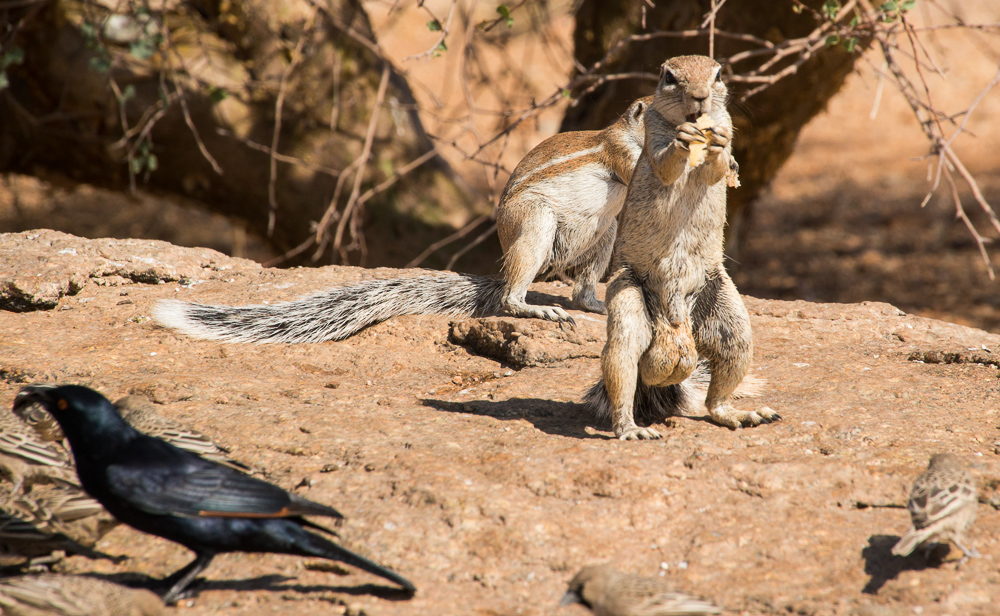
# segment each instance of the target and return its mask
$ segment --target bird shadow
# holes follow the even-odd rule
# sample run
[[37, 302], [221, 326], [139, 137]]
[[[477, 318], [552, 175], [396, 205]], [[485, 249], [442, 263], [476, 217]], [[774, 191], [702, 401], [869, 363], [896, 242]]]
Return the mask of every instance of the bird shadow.
[[608, 435], [587, 433], [586, 428], [592, 426], [590, 415], [580, 403], [531, 398], [513, 398], [502, 401], [474, 400], [466, 402], [454, 402], [432, 399], [422, 399], [420, 404], [443, 411], [492, 417], [502, 421], [524, 419], [541, 431], [552, 435], [583, 439], [611, 439]]
[[[941, 553], [943, 548], [948, 551], [949, 546], [936, 546], [930, 553], [928, 558], [924, 558], [924, 552], [919, 550], [906, 557], [894, 555], [891, 551], [894, 545], [899, 541], [900, 537], [892, 535], [874, 535], [869, 538], [868, 546], [862, 549], [861, 555], [865, 563], [865, 572], [872, 577], [861, 591], [866, 594], [877, 594], [885, 583], [896, 578], [902, 571], [913, 570], [918, 571], [930, 568], [934, 568], [941, 564], [943, 557]], [[945, 551], [944, 556], [949, 552]]]
[[[266, 591], [295, 592], [304, 594], [326, 592], [358, 596], [364, 595], [372, 596], [391, 601], [404, 601], [412, 598], [413, 593], [396, 587], [367, 583], [354, 586], [289, 584], [297, 578], [274, 574], [269, 574], [250, 578], [217, 580], [208, 580], [200, 577], [180, 596], [181, 600], [193, 597], [204, 591]], [[100, 574], [92, 573], [87, 576], [115, 583], [132, 588], [144, 588], [160, 596], [168, 589], [161, 579], [134, 572]]]

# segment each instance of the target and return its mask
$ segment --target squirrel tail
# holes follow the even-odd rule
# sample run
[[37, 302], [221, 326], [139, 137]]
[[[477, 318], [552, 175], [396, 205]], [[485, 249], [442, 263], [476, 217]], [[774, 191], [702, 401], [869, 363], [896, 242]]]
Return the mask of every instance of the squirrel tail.
[[365, 328], [396, 316], [422, 315], [487, 316], [501, 313], [504, 281], [498, 278], [452, 273], [444, 273], [428, 276], [365, 281], [342, 286], [291, 301], [267, 305], [233, 306], [208, 305], [170, 300], [161, 301], [154, 308], [153, 315], [159, 324], [198, 338], [234, 342], [305, 343], [345, 339]]
[[[697, 412], [704, 403], [711, 377], [708, 361], [703, 358], [698, 361], [695, 371], [682, 383], [661, 387], [644, 385], [641, 381], [637, 382], [633, 401], [634, 417], [638, 424], [647, 426], [672, 416]], [[608, 397], [603, 378], [585, 394], [584, 404], [599, 421], [610, 422], [613, 416], [613, 409]], [[758, 397], [765, 387], [767, 381], [756, 376], [746, 375], [733, 394], [735, 398]]]

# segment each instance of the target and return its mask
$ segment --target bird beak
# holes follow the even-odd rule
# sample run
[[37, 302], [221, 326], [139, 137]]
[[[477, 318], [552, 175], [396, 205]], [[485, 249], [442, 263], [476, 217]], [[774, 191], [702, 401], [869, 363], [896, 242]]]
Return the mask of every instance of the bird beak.
[[12, 406], [14, 410], [35, 402], [43, 403], [49, 399], [48, 392], [55, 388], [55, 386], [39, 384], [35, 384], [22, 388], [15, 397]]
[[572, 604], [576, 603], [583, 604], [582, 598], [576, 591], [568, 590], [563, 596], [559, 603], [559, 607], [565, 607]]

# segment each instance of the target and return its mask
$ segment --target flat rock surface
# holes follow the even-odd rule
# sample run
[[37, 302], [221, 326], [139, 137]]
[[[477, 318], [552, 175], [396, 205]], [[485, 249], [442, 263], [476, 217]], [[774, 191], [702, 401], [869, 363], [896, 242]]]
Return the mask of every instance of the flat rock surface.
[[[537, 320], [404, 317], [374, 326], [345, 341], [303, 345], [236, 345], [196, 340], [162, 329], [148, 319], [155, 301], [166, 298], [228, 304], [277, 302], [352, 280], [400, 275], [400, 271], [339, 268], [276, 270], [202, 249], [183, 249], [151, 240], [87, 240], [38, 231], [0, 236], [4, 308], [0, 314], [0, 404], [8, 405], [22, 384], [35, 381], [82, 383], [115, 398], [137, 392], [153, 399], [163, 415], [188, 423], [232, 448], [233, 457], [265, 469], [271, 482], [344, 511], [343, 544], [405, 574], [420, 588], [413, 600], [402, 600], [373, 576], [293, 557], [273, 555], [221, 555], [205, 573], [198, 595], [175, 609], [186, 614], [382, 614], [585, 615], [579, 606], [555, 610], [568, 580], [582, 565], [602, 561], [645, 575], [662, 575], [679, 589], [714, 601], [731, 614], [995, 614], [1000, 601], [1000, 512], [1000, 454], [1000, 336], [902, 313], [886, 303], [846, 304], [746, 300], [755, 330], [754, 374], [768, 381], [762, 396], [740, 402], [744, 409], [768, 406], [782, 413], [782, 422], [733, 432], [699, 416], [673, 418], [659, 442], [618, 442], [579, 405], [583, 391], [599, 377], [604, 318], [575, 310], [576, 330]], [[920, 556], [892, 557], [889, 549], [910, 524], [904, 505], [910, 486], [933, 452], [960, 453], [979, 481], [982, 505], [969, 538], [984, 556], [962, 565], [927, 566]], [[99, 542], [98, 550], [131, 557], [120, 565], [73, 556], [58, 567], [68, 573], [95, 572], [116, 581], [136, 573], [160, 577], [186, 564], [193, 555], [177, 545], [120, 527]], [[528, 300], [569, 306], [565, 284], [537, 284]]]

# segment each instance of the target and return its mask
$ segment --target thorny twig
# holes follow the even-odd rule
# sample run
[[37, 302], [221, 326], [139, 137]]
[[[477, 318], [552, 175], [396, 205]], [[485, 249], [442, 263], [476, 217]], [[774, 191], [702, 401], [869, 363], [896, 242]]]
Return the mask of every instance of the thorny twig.
[[313, 12], [301, 34], [291, 56], [288, 65], [283, 72], [275, 105], [275, 119], [270, 150], [268, 194], [269, 205], [268, 210], [267, 237], [271, 237], [274, 231], [278, 206], [276, 195], [277, 171], [277, 153], [282, 123], [284, 102], [286, 94], [288, 80], [291, 74], [302, 58], [302, 52], [305, 42], [312, 34], [312, 30], [318, 10], [314, 8]]
[[[951, 183], [953, 172], [961, 176], [996, 230], [1000, 233], [1000, 222], [973, 178], [951, 146], [958, 135], [965, 132], [970, 115], [988, 91], [1000, 81], [1000, 72], [967, 109], [958, 113], [946, 114], [934, 106], [931, 89], [924, 77], [925, 69], [942, 75], [942, 70], [920, 38], [921, 33], [946, 29], [965, 28], [981, 32], [997, 32], [1000, 24], [966, 24], [959, 16], [951, 15], [952, 23], [915, 26], [906, 18], [905, 11], [890, 15], [872, 6], [869, 0], [849, 0], [835, 7], [835, 15], [827, 16], [797, 1], [798, 8], [813, 14], [818, 25], [807, 36], [775, 43], [745, 33], [721, 31], [715, 28], [714, 18], [721, 11], [733, 9], [723, 1], [714, 0], [700, 28], [695, 30], [664, 32], [642, 32], [612, 36], [613, 42], [602, 58], [589, 67], [578, 67], [578, 73], [550, 94], [532, 101], [526, 106], [511, 108], [500, 118], [505, 122], [491, 135], [475, 138], [476, 147], [469, 149], [459, 146], [457, 138], [431, 134], [440, 145], [454, 149], [466, 160], [480, 164], [495, 174], [504, 168], [499, 162], [501, 146], [521, 124], [536, 117], [544, 110], [562, 103], [569, 92], [572, 107], [584, 96], [611, 81], [628, 79], [657, 80], [655, 73], [610, 72], [605, 69], [629, 46], [662, 37], [683, 38], [708, 37], [711, 54], [715, 37], [745, 43], [749, 48], [719, 60], [733, 67], [729, 82], [752, 86], [739, 92], [738, 100], [743, 102], [801, 69], [804, 63], [828, 46], [852, 39], [874, 41], [886, 61], [886, 70], [879, 71], [881, 84], [887, 81], [903, 93], [931, 144], [931, 150], [937, 161], [931, 193], [935, 191], [943, 175]], [[962, 208], [961, 201], [955, 200], [957, 215], [968, 227], [983, 254], [991, 279], [994, 274], [983, 246], [990, 240], [977, 232]], [[900, 66], [896, 54], [913, 65], [922, 90], [915, 89]], [[410, 264], [415, 265], [447, 241], [462, 239], [468, 234], [467, 227], [432, 246]], [[961, 122], [949, 139], [943, 136], [943, 122], [957, 123], [959, 117]], [[909, 49], [904, 49], [895, 41], [901, 34]]]

